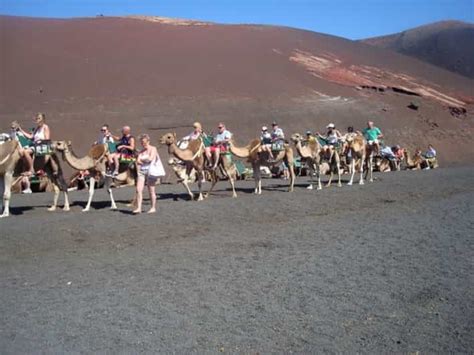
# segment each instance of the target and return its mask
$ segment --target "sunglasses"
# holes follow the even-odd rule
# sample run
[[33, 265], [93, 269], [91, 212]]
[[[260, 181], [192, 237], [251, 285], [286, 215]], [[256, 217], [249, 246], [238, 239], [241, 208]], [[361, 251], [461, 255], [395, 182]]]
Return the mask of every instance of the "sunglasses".
[[225, 128], [222, 126], [217, 127], [220, 129]]
[[106, 132], [108, 130], [104, 129], [101, 129], [102, 132]]

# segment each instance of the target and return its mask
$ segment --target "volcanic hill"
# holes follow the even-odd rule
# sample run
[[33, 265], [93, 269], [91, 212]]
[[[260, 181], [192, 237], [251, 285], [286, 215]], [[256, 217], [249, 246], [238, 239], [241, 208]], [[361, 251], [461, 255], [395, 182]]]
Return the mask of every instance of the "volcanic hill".
[[383, 48], [390, 49], [402, 54], [408, 55], [440, 67], [470, 78], [474, 79], [474, 24], [457, 21], [444, 21], [422, 26], [398, 33], [390, 35], [366, 39], [362, 42]]
[[402, 144], [412, 149], [432, 143], [438, 148], [442, 163], [464, 163], [474, 161], [473, 80], [394, 52], [356, 41], [292, 28], [254, 25], [224, 25], [205, 22], [138, 16], [65, 19], [45, 19], [2, 16], [0, 20], [0, 68], [1, 72], [0, 103], [0, 127], [5, 132], [13, 119], [19, 120], [25, 127], [32, 126], [31, 116], [36, 112], [45, 112], [53, 132], [53, 139], [71, 139], [75, 148], [82, 154], [96, 138], [100, 125], [107, 122], [116, 133], [123, 124], [130, 124], [135, 134], [148, 131], [154, 140], [167, 131], [175, 131], [180, 135], [190, 131], [192, 122], [199, 119], [208, 131], [215, 130], [216, 123], [223, 120], [235, 136], [236, 142], [243, 144], [258, 135], [261, 125], [277, 120], [288, 134], [309, 129], [322, 132], [327, 123], [333, 122], [343, 131], [349, 124], [361, 129], [370, 118], [385, 132], [387, 144]]

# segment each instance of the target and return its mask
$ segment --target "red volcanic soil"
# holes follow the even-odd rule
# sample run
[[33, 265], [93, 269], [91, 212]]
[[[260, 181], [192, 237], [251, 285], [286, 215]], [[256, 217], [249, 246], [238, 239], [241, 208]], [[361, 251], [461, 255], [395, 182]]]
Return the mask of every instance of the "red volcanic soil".
[[419, 27], [391, 35], [366, 39], [362, 42], [383, 48], [394, 50], [400, 53], [414, 57], [421, 60], [468, 77], [474, 79], [474, 24], [456, 21], [443, 21]]
[[[413, 148], [433, 143], [439, 149], [441, 163], [465, 163], [474, 161], [473, 136], [473, 81], [409, 57], [362, 43], [317, 33], [282, 27], [247, 25], [227, 25], [153, 18], [116, 18], [108, 17], [64, 20], [9, 17], [0, 17], [1, 39], [1, 56], [0, 129], [7, 130], [10, 120], [17, 119], [26, 126], [31, 125], [30, 115], [39, 111], [46, 112], [55, 139], [71, 139], [80, 154], [95, 140], [100, 125], [107, 121], [117, 133], [121, 124], [130, 124], [135, 133], [148, 132], [157, 138], [168, 130], [177, 131], [178, 135], [186, 133], [194, 120], [200, 120], [209, 131], [220, 121], [225, 121], [239, 143], [245, 143], [258, 134], [261, 125], [277, 119], [288, 134], [308, 129], [321, 132], [328, 122], [333, 122], [342, 129], [350, 123], [361, 128], [367, 119], [374, 119], [385, 133], [388, 145], [398, 143]], [[416, 111], [406, 107], [413, 102], [419, 107]]]

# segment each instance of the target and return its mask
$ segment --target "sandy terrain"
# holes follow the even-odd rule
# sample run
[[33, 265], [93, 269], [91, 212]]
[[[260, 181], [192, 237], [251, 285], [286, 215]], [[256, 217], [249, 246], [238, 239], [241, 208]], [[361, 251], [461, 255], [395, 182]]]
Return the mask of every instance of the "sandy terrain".
[[106, 193], [102, 190], [96, 194], [95, 210], [87, 214], [79, 212], [87, 200], [84, 192], [72, 192], [72, 213], [46, 212], [51, 194], [14, 195], [13, 216], [0, 221], [0, 296], [0, 347], [2, 353], [121, 352], [307, 352], [379, 352], [466, 353], [473, 351], [473, 231], [474, 167], [382, 174], [373, 184], [307, 192], [304, 178], [298, 179], [294, 194], [285, 193], [280, 180], [265, 180], [264, 194], [260, 197], [251, 194], [252, 182], [238, 182], [239, 198], [231, 199], [226, 183], [221, 183], [212, 198], [201, 203], [184, 201], [181, 186], [165, 185], [160, 187], [159, 214], [132, 216], [123, 203], [131, 197], [131, 189], [116, 190], [121, 209], [113, 213], [106, 208]]

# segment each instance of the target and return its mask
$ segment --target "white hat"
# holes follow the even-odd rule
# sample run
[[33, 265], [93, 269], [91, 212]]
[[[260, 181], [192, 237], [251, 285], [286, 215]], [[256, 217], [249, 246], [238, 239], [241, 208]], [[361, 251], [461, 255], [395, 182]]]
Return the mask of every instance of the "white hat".
[[328, 124], [327, 128], [335, 128], [335, 124], [333, 123], [329, 123], [331, 124]]
[[262, 131], [268, 130], [267, 126], [263, 126], [262, 129]]

